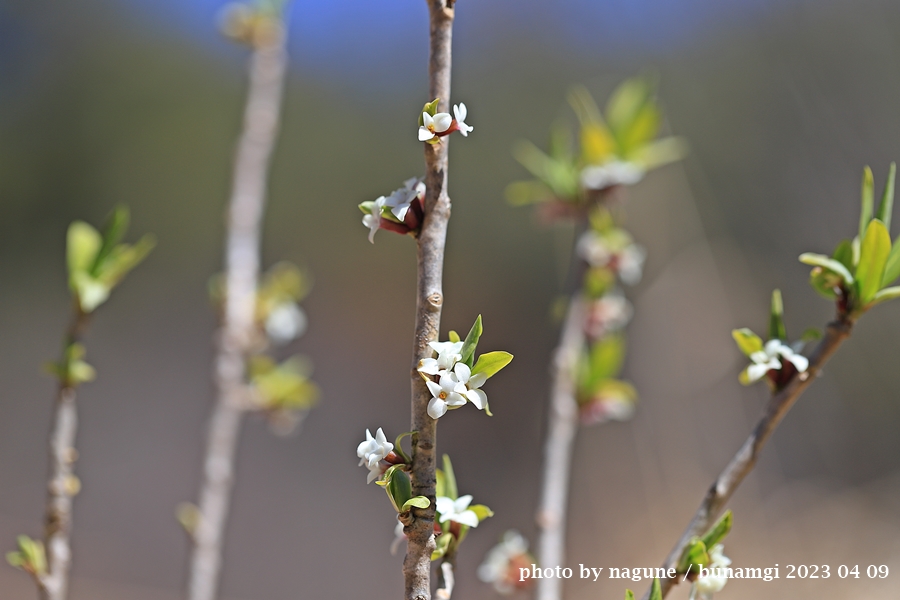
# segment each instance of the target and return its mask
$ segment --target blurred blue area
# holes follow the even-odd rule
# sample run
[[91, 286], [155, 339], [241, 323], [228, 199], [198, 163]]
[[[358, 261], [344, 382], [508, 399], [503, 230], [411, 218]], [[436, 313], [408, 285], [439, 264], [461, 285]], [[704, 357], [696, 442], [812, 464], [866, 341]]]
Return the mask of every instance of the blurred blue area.
[[[577, 52], [588, 58], [662, 54], [723, 28], [752, 25], [766, 18], [775, 7], [784, 10], [798, 1], [776, 2], [772, 0], [614, 0], [603, 2], [592, 0], [570, 0], [566, 2], [523, 2], [519, 0], [499, 0], [492, 2], [467, 2], [470, 6], [459, 13], [456, 34], [457, 39], [479, 39], [483, 52], [510, 38], [528, 39], [534, 43], [551, 45], [560, 52]], [[293, 64], [324, 75], [363, 77], [389, 62], [398, 67], [420, 66], [427, 31], [420, 25], [428, 18], [425, 0], [392, 0], [385, 2], [337, 2], [330, 0], [317, 0], [308, 2], [294, 2], [290, 9]], [[158, 26], [179, 31], [200, 43], [223, 50], [224, 45], [214, 28], [215, 17], [226, 3], [220, 0], [127, 0], [137, 19], [156, 21]]]

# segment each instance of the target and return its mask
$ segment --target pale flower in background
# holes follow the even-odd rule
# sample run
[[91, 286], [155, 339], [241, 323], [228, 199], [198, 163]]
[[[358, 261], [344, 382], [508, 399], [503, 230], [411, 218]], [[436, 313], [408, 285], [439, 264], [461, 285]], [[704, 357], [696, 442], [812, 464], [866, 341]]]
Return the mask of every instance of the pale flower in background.
[[733, 562], [723, 554], [723, 544], [715, 544], [709, 552], [711, 562], [709, 566], [709, 572], [704, 576], [699, 577], [694, 581], [691, 592], [690, 600], [711, 600], [713, 594], [722, 590], [727, 582], [727, 578], [725, 569]]
[[602, 190], [617, 185], [632, 185], [637, 183], [644, 177], [644, 170], [633, 163], [622, 161], [613, 161], [602, 165], [593, 165], [585, 167], [581, 174], [581, 182], [584, 187], [593, 190]]
[[531, 585], [532, 580], [519, 581], [518, 568], [530, 566], [535, 560], [528, 553], [528, 542], [518, 531], [510, 530], [504, 534], [500, 543], [492, 548], [487, 554], [482, 564], [478, 567], [477, 574], [480, 580], [486, 583], [490, 583], [498, 593], [506, 595], [516, 590]]
[[285, 344], [297, 338], [303, 334], [307, 325], [307, 319], [305, 314], [295, 302], [284, 302], [271, 310], [265, 322], [265, 329], [268, 336], [275, 344]]

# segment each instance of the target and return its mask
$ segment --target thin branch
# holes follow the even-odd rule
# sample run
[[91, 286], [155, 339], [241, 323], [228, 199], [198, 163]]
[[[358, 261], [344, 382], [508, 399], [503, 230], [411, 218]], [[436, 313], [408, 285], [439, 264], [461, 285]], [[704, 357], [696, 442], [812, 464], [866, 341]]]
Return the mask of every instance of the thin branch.
[[260, 259], [260, 234], [270, 159], [277, 137], [286, 66], [285, 31], [279, 22], [273, 37], [255, 48], [250, 62], [248, 96], [245, 108], [243, 128], [236, 150], [232, 192], [229, 204], [226, 246], [224, 315], [218, 338], [214, 377], [217, 395], [209, 425], [199, 504], [199, 519], [193, 534], [194, 547], [191, 559], [188, 589], [188, 600], [215, 600], [220, 577], [223, 539], [234, 478], [234, 464], [243, 413], [247, 405], [246, 381], [247, 357], [253, 344], [255, 307]]
[[[63, 600], [67, 597], [71, 554], [70, 539], [72, 528], [72, 499], [79, 489], [72, 469], [78, 454], [74, 447], [77, 429], [76, 385], [66, 377], [62, 377], [57, 396], [53, 425], [49, 437], [50, 463], [44, 539], [47, 561], [47, 573], [36, 577], [41, 600]], [[68, 360], [65, 355], [74, 344], [80, 343], [88, 323], [89, 316], [76, 306], [71, 326], [67, 332], [62, 363]]]
[[[431, 598], [430, 586], [431, 554], [435, 547], [433, 530], [435, 510], [436, 422], [426, 412], [431, 395], [416, 368], [420, 360], [433, 355], [428, 343], [437, 340], [443, 301], [442, 277], [445, 241], [450, 212], [450, 201], [447, 190], [448, 140], [444, 138], [440, 144], [425, 144], [426, 175], [425, 217], [417, 240], [417, 302], [414, 347], [411, 374], [412, 448], [411, 478], [413, 495], [424, 495], [431, 501], [427, 509], [413, 509], [409, 517], [404, 519], [404, 529], [408, 542], [403, 568], [406, 600], [427, 600]], [[430, 21], [429, 98], [441, 98], [438, 110], [445, 111], [449, 109], [452, 29], [454, 13], [451, 3], [444, 0], [428, 0]]]
[[[566, 511], [568, 500], [572, 450], [578, 427], [578, 408], [575, 396], [575, 375], [579, 357], [585, 343], [584, 325], [585, 321], [585, 305], [580, 287], [571, 299], [553, 364], [553, 385], [550, 403], [548, 435], [545, 445], [541, 503], [537, 518], [540, 531], [538, 552], [540, 564], [546, 566], [563, 565], [565, 556]], [[557, 600], [561, 598], [562, 580], [557, 578], [546, 578], [538, 580], [536, 600]]]
[[[675, 567], [692, 537], [701, 536], [711, 527], [740, 484], [753, 468], [763, 447], [783, 418], [800, 396], [820, 373], [822, 368], [845, 340], [850, 336], [854, 322], [853, 318], [840, 315], [838, 319], [829, 324], [825, 335], [810, 357], [807, 372], [796, 374], [787, 385], [770, 399], [764, 414], [750, 435], [710, 488], [687, 528], [662, 565], [666, 569]], [[673, 585], [672, 579], [661, 579], [663, 597], [667, 594]], [[649, 589], [643, 599], [649, 599]]]

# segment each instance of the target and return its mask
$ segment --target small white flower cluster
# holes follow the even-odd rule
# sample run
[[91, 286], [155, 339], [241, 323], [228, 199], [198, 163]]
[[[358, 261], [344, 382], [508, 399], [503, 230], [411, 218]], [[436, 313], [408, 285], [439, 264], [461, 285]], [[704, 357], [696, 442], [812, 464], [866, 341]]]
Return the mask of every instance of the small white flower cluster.
[[308, 323], [306, 315], [300, 307], [294, 301], [288, 301], [278, 305], [269, 312], [264, 324], [266, 333], [273, 343], [282, 345], [288, 343], [301, 336], [305, 331]]
[[447, 113], [436, 113], [433, 116], [427, 112], [422, 113], [422, 124], [418, 130], [418, 140], [424, 142], [434, 143], [438, 142], [440, 137], [448, 135], [454, 131], [459, 131], [465, 138], [474, 128], [465, 123], [467, 115], [467, 109], [465, 103], [461, 103], [453, 107], [454, 117]]
[[725, 569], [733, 562], [723, 554], [723, 544], [716, 544], [710, 549], [709, 554], [711, 562], [708, 568], [708, 572], [694, 581], [691, 592], [690, 600], [711, 600], [713, 594], [722, 590], [727, 582], [727, 578]]
[[580, 416], [582, 424], [587, 425], [601, 424], [611, 420], [624, 422], [632, 418], [636, 409], [634, 396], [626, 393], [620, 389], [612, 387], [603, 391], [590, 401], [581, 407]]
[[578, 255], [582, 258], [592, 267], [607, 267], [616, 272], [624, 284], [635, 285], [641, 281], [643, 264], [646, 257], [646, 251], [639, 245], [632, 243], [631, 236], [622, 230], [616, 229], [606, 234], [593, 230], [586, 231], [579, 240], [576, 248]]
[[486, 583], [490, 583], [499, 594], [508, 595], [520, 588], [530, 585], [532, 579], [526, 579], [523, 583], [519, 579], [518, 568], [528, 566], [533, 562], [533, 558], [528, 554], [528, 542], [518, 531], [510, 530], [504, 534], [500, 543], [491, 549], [478, 569], [477, 573], [480, 580]]
[[614, 291], [592, 301], [588, 308], [585, 329], [586, 334], [591, 338], [598, 339], [610, 333], [620, 330], [626, 326], [633, 316], [633, 307], [619, 289]]
[[366, 440], [359, 444], [357, 454], [360, 459], [359, 466], [366, 465], [369, 471], [367, 479], [368, 484], [380, 477], [389, 464], [385, 460], [388, 455], [392, 453], [394, 446], [392, 443], [388, 442], [382, 428], [379, 427], [374, 438], [368, 429], [366, 431]]
[[[405, 181], [402, 187], [395, 190], [387, 197], [381, 196], [374, 201], [361, 204], [361, 208], [365, 213], [362, 220], [363, 225], [370, 229], [369, 241], [374, 244], [374, 235], [381, 228], [391, 228], [399, 233], [406, 233], [419, 227], [419, 217], [416, 210], [409, 212], [414, 202], [419, 202], [419, 208], [424, 200], [426, 188], [421, 178], [414, 177]], [[382, 217], [389, 222], [384, 223]]]
[[600, 190], [619, 185], [633, 185], [639, 182], [644, 176], [644, 170], [634, 163], [618, 160], [614, 160], [601, 165], [591, 165], [584, 168], [581, 173], [581, 183], [588, 190]]
[[809, 363], [807, 358], [797, 353], [797, 350], [777, 339], [767, 341], [763, 350], [751, 353], [749, 357], [753, 363], [745, 369], [743, 381], [748, 384], [763, 378], [770, 370], [780, 370], [783, 366], [782, 359], [791, 363], [801, 373], [807, 370]]
[[[460, 361], [463, 342], [451, 342], [430, 342], [430, 347], [438, 354], [437, 358], [427, 358], [420, 361], [418, 370], [425, 380], [427, 386], [433, 397], [429, 402], [426, 412], [434, 419], [438, 419], [450, 409], [458, 408], [470, 401], [481, 411], [487, 406], [487, 396], [480, 388], [488, 378], [483, 374], [472, 374], [469, 366]], [[433, 377], [438, 377], [438, 382], [433, 381]]]

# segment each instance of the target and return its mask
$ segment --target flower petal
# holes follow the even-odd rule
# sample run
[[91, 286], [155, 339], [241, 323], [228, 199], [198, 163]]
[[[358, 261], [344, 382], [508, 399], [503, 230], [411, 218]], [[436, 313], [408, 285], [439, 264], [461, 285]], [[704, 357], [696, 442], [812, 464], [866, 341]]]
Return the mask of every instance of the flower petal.
[[434, 122], [433, 128], [435, 133], [441, 133], [447, 130], [451, 126], [453, 119], [450, 114], [446, 113], [437, 113], [434, 117], [433, 124]]
[[483, 410], [487, 404], [487, 398], [486, 393], [479, 389], [469, 389], [465, 394], [466, 398], [474, 404], [479, 410]]
[[458, 513], [454, 516], [453, 520], [461, 524], [466, 525], [470, 527], [478, 527], [479, 521], [477, 514], [473, 511], [469, 510], [465, 510], [465, 511]]
[[431, 139], [435, 137], [434, 133], [425, 127], [419, 127], [418, 132], [418, 140], [423, 142]]
[[430, 400], [427, 408], [427, 412], [433, 419], [437, 420], [447, 412], [447, 403], [439, 398], [435, 397]]

